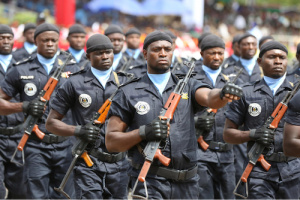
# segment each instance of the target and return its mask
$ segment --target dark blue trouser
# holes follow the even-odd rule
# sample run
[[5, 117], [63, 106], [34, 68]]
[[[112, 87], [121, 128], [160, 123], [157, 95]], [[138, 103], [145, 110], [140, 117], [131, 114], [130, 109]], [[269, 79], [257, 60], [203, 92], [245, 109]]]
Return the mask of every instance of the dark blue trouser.
[[257, 178], [248, 178], [249, 184], [249, 194], [248, 199], [299, 199], [300, 196], [299, 185], [300, 178], [297, 178], [290, 181], [282, 182], [283, 181], [275, 182]]
[[[234, 159], [234, 164], [236, 172], [235, 174], [236, 184], [237, 184], [241, 177], [244, 171], [248, 161], [247, 154], [247, 143], [243, 143], [243, 144], [234, 145], [233, 148], [235, 156]], [[244, 196], [246, 195], [245, 191], [243, 187], [238, 187], [237, 189], [237, 193], [242, 195]], [[237, 199], [241, 199], [241, 197], [237, 196], [236, 197]]]
[[117, 172], [113, 173], [104, 172], [99, 168], [103, 168], [103, 162], [93, 159], [94, 164], [92, 167], [88, 167], [80, 158], [77, 164], [74, 169], [74, 177], [76, 193], [76, 198], [79, 199], [127, 199], [128, 195], [128, 184], [129, 178], [128, 174], [127, 169], [123, 169]]
[[198, 161], [199, 188], [199, 199], [233, 199], [235, 198], [233, 192], [233, 191], [235, 187], [235, 172], [234, 163], [214, 163], [210, 162]]
[[[63, 195], [55, 191], [53, 187], [59, 187], [60, 184], [67, 171], [68, 168], [72, 160], [71, 145], [66, 148], [41, 149], [29, 146], [27, 146], [25, 153], [26, 157], [25, 162], [25, 168], [27, 176], [27, 186], [28, 184], [27, 193], [27, 198], [36, 199], [61, 199], [65, 198]], [[72, 173], [64, 189], [65, 192], [70, 195], [71, 199], [75, 197], [75, 192], [74, 187], [73, 176]]]
[[[186, 181], [176, 181], [165, 179], [166, 178], [151, 175], [147, 174], [146, 181], [148, 193], [148, 199], [197, 199], [199, 194], [198, 182], [199, 178], [197, 174], [192, 178]], [[134, 193], [136, 195], [144, 196], [145, 198], [145, 193], [144, 184], [139, 182], [136, 189]], [[131, 176], [131, 188], [133, 189], [135, 182], [136, 182], [139, 171], [135, 169], [133, 169], [133, 176]]]
[[[15, 164], [10, 162], [12, 156], [17, 147], [18, 143], [20, 139], [12, 139], [0, 138], [0, 199], [4, 199], [6, 192], [5, 186], [8, 190], [8, 198], [11, 199], [25, 199], [26, 197], [26, 189], [25, 180], [24, 167], [21, 167]], [[18, 162], [22, 162], [20, 154], [18, 154], [14, 159]]]

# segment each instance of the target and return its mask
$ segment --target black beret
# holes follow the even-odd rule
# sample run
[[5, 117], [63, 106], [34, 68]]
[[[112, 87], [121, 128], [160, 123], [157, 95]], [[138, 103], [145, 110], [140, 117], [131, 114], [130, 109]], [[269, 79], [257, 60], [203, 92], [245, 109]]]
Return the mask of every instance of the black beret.
[[207, 36], [213, 34], [209, 32], [204, 32], [198, 39], [198, 46], [200, 47], [202, 40]]
[[239, 44], [243, 39], [244, 39], [248, 37], [252, 37], [257, 38], [255, 36], [248, 32], [247, 32], [242, 35], [240, 37], [238, 41]]
[[58, 33], [59, 35], [59, 31], [58, 27], [52, 24], [47, 23], [43, 23], [43, 24], [38, 25], [36, 28], [34, 35], [34, 39], [36, 39], [37, 36], [42, 33], [48, 31], [53, 31]]
[[113, 46], [110, 40], [106, 35], [98, 34], [94, 34], [87, 40], [86, 47], [87, 48], [86, 52], [89, 53], [93, 52], [94, 51], [108, 49], [113, 49]]
[[300, 44], [299, 42], [297, 46], [297, 50], [296, 54], [300, 54]]
[[177, 38], [174, 34], [174, 33], [169, 30], [165, 30], [164, 32], [169, 35], [172, 39], [176, 39]]
[[9, 26], [4, 24], [0, 24], [0, 34], [4, 34], [8, 33], [9, 34], [14, 35], [13, 31], [12, 30], [10, 26], [9, 28]]
[[24, 33], [28, 30], [32, 29], [36, 29], [36, 24], [32, 23], [27, 23], [24, 28], [23, 34]]
[[172, 45], [173, 43], [171, 37], [165, 33], [161, 31], [155, 30], [157, 31], [154, 31], [147, 35], [144, 41], [143, 49], [147, 49], [148, 46], [152, 43], [156, 41], [164, 40], [170, 42]]
[[232, 41], [232, 46], [233, 44], [238, 42], [241, 36], [240, 34], [236, 35], [235, 35]]
[[134, 27], [134, 28], [129, 29], [126, 33], [125, 35], [127, 38], [128, 35], [135, 34], [141, 35], [141, 33], [138, 29]]
[[116, 33], [120, 33], [124, 35], [124, 34], [120, 26], [114, 25], [110, 25], [105, 31], [105, 33], [104, 33], [106, 36], [110, 34]]
[[76, 24], [72, 25], [69, 29], [69, 34], [67, 35], [70, 35], [74, 33], [81, 33], [86, 34], [86, 31], [85, 31], [83, 26], [79, 24]]
[[211, 34], [207, 36], [202, 40], [201, 44], [201, 48], [200, 46], [202, 52], [208, 49], [218, 47], [225, 49], [225, 44], [223, 40], [219, 37], [217, 35]]
[[262, 57], [266, 52], [270, 50], [277, 49], [281, 50], [287, 53], [288, 55], [288, 51], [286, 47], [282, 44], [276, 41], [270, 41], [265, 43], [261, 46], [259, 56], [259, 58], [263, 58]]
[[260, 45], [265, 41], [269, 39], [273, 40], [275, 39], [271, 36], [266, 36], [262, 37], [259, 41], [259, 45]]

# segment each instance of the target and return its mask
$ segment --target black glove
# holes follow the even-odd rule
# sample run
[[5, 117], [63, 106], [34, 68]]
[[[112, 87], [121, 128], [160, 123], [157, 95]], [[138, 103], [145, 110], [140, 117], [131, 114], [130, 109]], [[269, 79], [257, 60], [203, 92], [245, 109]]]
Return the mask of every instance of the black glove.
[[44, 112], [45, 108], [44, 102], [43, 102], [38, 99], [35, 99], [29, 102], [30, 101], [24, 101], [22, 106], [23, 110], [23, 112], [28, 114], [39, 118], [42, 117]]
[[220, 97], [222, 100], [226, 93], [227, 94], [233, 95], [235, 96], [242, 97], [243, 95], [243, 93], [242, 88], [234, 84], [229, 82], [230, 83], [226, 83], [222, 89], [220, 95]]
[[140, 126], [139, 131], [140, 137], [144, 140], [150, 141], [157, 140], [162, 140], [168, 137], [168, 129], [167, 120], [165, 119], [159, 120], [161, 119], [154, 119], [151, 123], [146, 125]]
[[249, 137], [253, 140], [254, 140], [259, 143], [266, 146], [270, 146], [274, 141], [274, 131], [270, 129], [263, 127], [262, 128], [256, 129], [252, 129], [251, 128]]
[[74, 133], [74, 136], [76, 136], [84, 140], [89, 143], [94, 143], [100, 136], [100, 128], [97, 127], [91, 124], [88, 124], [84, 126], [77, 126]]
[[209, 133], [212, 128], [215, 122], [215, 114], [211, 112], [212, 113], [208, 113], [206, 110], [204, 113], [199, 116], [197, 116], [193, 119], [195, 119], [195, 127], [200, 130], [202, 130], [202, 131], [207, 133], [208, 131]]

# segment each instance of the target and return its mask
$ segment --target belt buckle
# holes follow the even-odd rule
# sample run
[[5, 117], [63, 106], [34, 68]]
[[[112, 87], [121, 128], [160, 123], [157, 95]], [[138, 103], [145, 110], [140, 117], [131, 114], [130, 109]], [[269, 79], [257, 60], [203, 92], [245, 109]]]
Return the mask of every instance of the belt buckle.
[[58, 139], [59, 138], [55, 135], [51, 134], [50, 136], [49, 134], [50, 140], [49, 139], [50, 143], [57, 143]]
[[186, 170], [182, 171], [184, 170], [177, 170], [178, 174], [178, 176], [177, 180], [180, 181], [184, 181], [185, 180], [187, 171]]
[[279, 162], [287, 162], [288, 157], [287, 157], [281, 152], [276, 153], [278, 154], [279, 158]]

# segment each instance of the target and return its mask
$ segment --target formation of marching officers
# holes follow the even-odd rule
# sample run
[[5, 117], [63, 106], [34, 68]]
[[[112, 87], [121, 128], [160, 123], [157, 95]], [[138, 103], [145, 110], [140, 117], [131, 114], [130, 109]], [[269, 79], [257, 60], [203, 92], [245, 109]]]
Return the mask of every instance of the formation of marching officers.
[[[65, 197], [53, 188], [60, 186], [72, 161], [72, 148], [80, 140], [88, 144], [86, 150], [93, 164], [89, 167], [83, 159], [78, 159], [72, 172], [63, 189], [71, 198], [82, 199], [127, 199], [129, 191], [133, 189], [134, 197], [140, 196], [155, 199], [231, 199], [240, 198], [233, 193], [237, 193], [252, 199], [296, 199], [300, 197], [299, 191], [300, 163], [299, 157], [300, 141], [300, 109], [297, 103], [300, 94], [294, 89], [298, 86], [298, 66], [287, 74], [287, 48], [269, 36], [259, 40], [260, 52], [256, 58], [258, 42], [255, 36], [248, 33], [234, 37], [232, 44], [235, 53], [224, 61], [225, 42], [219, 37], [211, 33], [205, 33], [199, 39], [201, 59], [195, 62], [195, 68], [185, 87], [171, 120], [159, 116], [169, 97], [191, 66], [186, 60], [174, 54], [176, 36], [170, 31], [155, 31], [147, 35], [141, 51], [139, 47], [141, 33], [137, 28], [131, 28], [125, 34], [119, 26], [111, 25], [106, 29], [104, 34], [93, 34], [85, 44], [86, 33], [83, 27], [77, 24], [70, 27], [67, 39], [70, 45], [66, 53], [58, 48], [59, 30], [54, 24], [43, 23], [39, 25], [27, 24], [24, 30], [25, 43], [23, 48], [12, 53], [13, 33], [10, 26], [0, 24], [0, 198], [5, 198], [7, 189], [7, 199], [60, 199]], [[167, 167], [157, 159], [153, 160], [144, 184], [139, 180], [139, 175], [145, 161], [145, 148], [150, 142], [164, 141], [160, 147], [161, 153], [171, 161]], [[15, 162], [11, 159], [24, 133], [23, 121], [30, 116], [37, 118], [38, 129], [46, 135], [41, 139], [32, 131], [22, 153], [18, 151], [13, 158]], [[241, 186], [249, 185], [247, 193], [238, 183], [253, 153], [252, 148], [260, 147], [265, 161], [272, 166], [268, 169], [263, 168], [261, 157], [252, 164], [249, 177]], [[38, 96], [56, 69], [65, 66], [47, 106]], [[268, 120], [277, 106], [292, 90], [295, 94], [288, 105], [287, 114], [283, 111], [276, 127], [271, 127]], [[102, 105], [112, 96], [111, 105], [104, 125], [99, 127], [93, 117]], [[124, 41], [128, 48], [122, 53]], [[300, 52], [300, 46], [297, 52], [297, 59]]]

